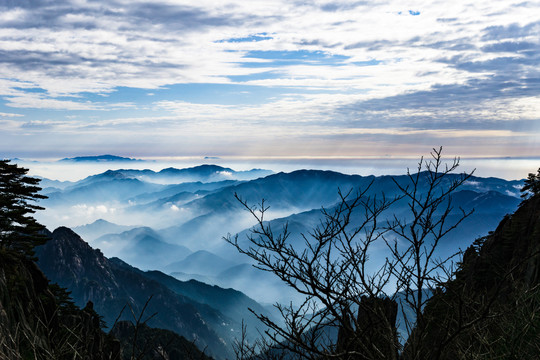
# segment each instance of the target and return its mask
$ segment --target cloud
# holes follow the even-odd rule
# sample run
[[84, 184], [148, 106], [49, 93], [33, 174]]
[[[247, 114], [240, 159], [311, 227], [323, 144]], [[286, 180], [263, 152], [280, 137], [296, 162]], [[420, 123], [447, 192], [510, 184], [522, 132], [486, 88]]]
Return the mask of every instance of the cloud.
[[20, 114], [8, 113], [4, 113], [0, 112], [0, 117], [21, 117], [25, 115]]
[[93, 102], [81, 100], [78, 101], [65, 99], [60, 99], [54, 98], [45, 94], [20, 92], [16, 95], [12, 95], [4, 97], [8, 106], [15, 108], [41, 108], [63, 110], [83, 110], [87, 111], [92, 110], [96, 110], [109, 111], [117, 109], [126, 109], [135, 107], [135, 104], [131, 103], [116, 103], [108, 104], [97, 102]]
[[487, 27], [483, 30], [483, 40], [501, 40], [513, 38], [523, 38], [531, 36], [537, 36], [540, 29], [540, 21], [536, 21], [523, 25], [514, 22], [510, 24], [506, 25], [494, 25]]
[[260, 33], [262, 34], [249, 35], [251, 36], [236, 38], [231, 38], [223, 40], [216, 41], [217, 43], [230, 42], [228, 43], [243, 42], [256, 42], [273, 39], [273, 37], [269, 36], [268, 37], [266, 33]]
[[89, 217], [100, 216], [105, 214], [116, 213], [116, 208], [109, 207], [105, 205], [90, 206], [86, 204], [78, 204], [71, 207], [71, 209], [75, 216]]
[[348, 2], [336, 1], [332, 1], [320, 5], [320, 9], [323, 11], [327, 12], [331, 12], [344, 11], [354, 10], [361, 6], [367, 6], [371, 3], [367, 1], [356, 1]]
[[23, 129], [38, 130], [42, 130], [47, 131], [55, 129], [58, 125], [62, 125], [62, 123], [46, 121], [29, 121], [31, 122], [26, 122], [20, 125], [20, 128]]
[[231, 13], [215, 15], [204, 8], [184, 5], [175, 5], [164, 3], [147, 2], [143, 3], [136, 2], [129, 6], [125, 7], [126, 15], [134, 20], [131, 24], [134, 25], [139, 21], [143, 24], [157, 23], [165, 28], [178, 31], [196, 31], [206, 27], [238, 26], [243, 24], [246, 19]]
[[[24, 80], [37, 82], [37, 86], [46, 89], [49, 94], [76, 94], [82, 92], [112, 92], [120, 85], [153, 89], [176, 83], [234, 81], [234, 76], [252, 74], [259, 68], [282, 75], [281, 80], [285, 87], [290, 79], [298, 77], [302, 65], [324, 66], [333, 65], [347, 66], [346, 72], [356, 64], [376, 59], [382, 64], [395, 61], [398, 55], [404, 69], [421, 60], [427, 64], [437, 60], [437, 56], [430, 55], [430, 48], [440, 49], [439, 59], [448, 52], [473, 50], [478, 46], [470, 30], [483, 33], [488, 42], [505, 34], [534, 35], [535, 23], [526, 25], [508, 24], [480, 27], [466, 22], [476, 14], [461, 15], [459, 27], [448, 28], [451, 22], [439, 19], [458, 19], [447, 15], [457, 14], [467, 6], [459, 5], [447, 12], [426, 4], [425, 12], [431, 16], [412, 22], [389, 11], [393, 4], [368, 4], [364, 2], [323, 2], [313, 6], [295, 2], [285, 14], [279, 2], [268, 4], [246, 4], [238, 2], [227, 6], [205, 1], [190, 5], [186, 2], [156, 1], [77, 2], [64, 0], [57, 2], [24, 2], [3, 6], [5, 19], [0, 24], [6, 30], [0, 58], [5, 65], [28, 75]], [[339, 86], [339, 78], [359, 83], [352, 70], [350, 76], [328, 73], [327, 84]], [[474, 64], [483, 64], [486, 60], [473, 55], [462, 66], [472, 69]], [[270, 58], [264, 54], [297, 54], [302, 56], [278, 58]], [[501, 45], [487, 43], [482, 46], [485, 52], [495, 50]], [[534, 49], [535, 42], [528, 41], [529, 49]], [[500, 21], [507, 21], [504, 15], [499, 15]], [[402, 10], [416, 14], [419, 10]], [[358, 17], [358, 8], [362, 8], [362, 15]], [[9, 70], [7, 79], [15, 73]], [[432, 32], [426, 37], [426, 28]], [[446, 17], [430, 17], [440, 14]]]
[[[239, 18], [230, 13], [226, 16], [212, 14], [204, 8], [181, 4], [171, 4], [164, 2], [148, 2], [134, 1], [130, 2], [118, 1], [104, 1], [86, 2], [63, 0], [57, 1], [27, 1], [0, 3], [0, 7], [4, 10], [3, 19], [7, 27], [20, 29], [39, 28], [66, 28], [92, 30], [107, 24], [119, 30], [135, 29], [137, 27], [145, 27], [153, 24], [166, 25], [170, 30], [195, 31], [203, 27], [213, 26], [233, 26], [238, 25]], [[113, 20], [118, 22], [112, 25]]]
[[509, 52], [513, 53], [522, 52], [525, 50], [534, 50], [537, 48], [538, 44], [526, 41], [505, 41], [503, 42], [491, 43], [483, 47], [482, 46], [482, 50], [486, 52]]
[[[491, 114], [494, 119], [498, 118], [496, 111], [502, 110], [497, 107], [497, 101], [506, 99], [510, 101], [519, 101], [519, 99], [527, 99], [526, 103], [538, 104], [537, 98], [540, 93], [540, 82], [534, 79], [540, 78], [540, 70], [530, 69], [530, 77], [518, 77], [515, 73], [527, 74], [516, 67], [529, 64], [532, 68], [533, 60], [509, 58], [501, 58], [475, 63], [454, 61], [453, 65], [460, 69], [472, 72], [481, 72], [492, 71], [500, 74], [486, 76], [482, 78], [474, 78], [461, 84], [432, 85], [429, 89], [410, 92], [393, 96], [362, 101], [343, 107], [350, 110], [355, 109], [361, 111], [393, 111], [403, 109], [425, 109], [429, 110], [436, 109], [442, 112], [446, 109], [459, 108], [464, 110], [477, 108], [478, 104], [483, 104], [487, 111], [492, 106]], [[530, 112], [527, 116], [531, 116]]]
[[[29, 139], [49, 130], [65, 134], [83, 130], [77, 141], [95, 146], [97, 135], [140, 144], [188, 133], [212, 141], [221, 134], [227, 137], [245, 136], [244, 144], [251, 144], [250, 135], [260, 131], [277, 136], [303, 138], [305, 152], [310, 148], [308, 136], [321, 136], [326, 132], [334, 136], [394, 137], [421, 136], [436, 138], [440, 133], [424, 132], [428, 128], [479, 137], [478, 131], [485, 125], [493, 138], [514, 138], [527, 126], [535, 128], [540, 92], [540, 23], [537, 14], [539, 4], [509, 0], [455, 2], [448, 6], [433, 2], [406, 6], [393, 0], [380, 2], [342, 1], [293, 2], [282, 0], [267, 2], [232, 1], [227, 3], [204, 0], [195, 2], [184, 0], [42, 1], [0, 1], [0, 115], [9, 120], [9, 130], [0, 136], [4, 146], [16, 146], [15, 139]], [[14, 108], [24, 116], [24, 122], [15, 121]], [[383, 134], [371, 129], [394, 129]]]

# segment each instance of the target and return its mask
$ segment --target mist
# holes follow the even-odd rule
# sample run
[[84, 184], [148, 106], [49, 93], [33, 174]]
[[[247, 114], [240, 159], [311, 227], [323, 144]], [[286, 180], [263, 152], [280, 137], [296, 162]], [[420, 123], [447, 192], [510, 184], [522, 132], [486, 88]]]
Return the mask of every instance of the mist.
[[[407, 168], [415, 170], [418, 163], [418, 157], [401, 158], [395, 157], [307, 158], [262, 157], [256, 158], [228, 157], [217, 157], [209, 159], [198, 157], [174, 157], [127, 162], [61, 162], [49, 159], [44, 160], [16, 159], [15, 161], [25, 167], [29, 168], [29, 175], [62, 181], [78, 181], [88, 176], [107, 171], [127, 168], [131, 169], [159, 171], [168, 167], [183, 168], [197, 166], [203, 164], [214, 164], [225, 167], [233, 168], [238, 171], [244, 171], [256, 168], [262, 168], [277, 172], [283, 171], [288, 172], [300, 169], [312, 169], [337, 171], [345, 174], [372, 175], [398, 175], [406, 173]], [[526, 178], [528, 173], [537, 168], [540, 158], [532, 157], [533, 158], [461, 157], [459, 171], [469, 172], [476, 169], [475, 175], [485, 177], [497, 177], [509, 180], [516, 180]]]
[[[392, 178], [351, 175], [346, 174], [359, 169], [366, 172], [404, 173], [404, 160], [414, 172], [416, 159], [400, 159], [294, 160], [272, 159], [260, 164], [244, 163], [236, 167], [170, 167], [171, 163], [146, 161], [93, 163], [50, 162], [25, 164], [42, 178], [43, 193], [50, 197], [40, 203], [47, 210], [36, 212], [36, 218], [51, 230], [60, 226], [69, 226], [94, 248], [99, 248], [108, 258], [117, 257], [142, 270], [160, 270], [181, 280], [197, 279], [206, 283], [239, 290], [261, 303], [287, 302], [302, 298], [271, 274], [255, 269], [250, 258], [239, 253], [224, 237], [237, 234], [242, 248], [250, 247], [248, 237], [258, 220], [234, 197], [239, 195], [248, 207], [256, 209], [264, 198], [268, 208], [264, 215], [265, 223], [278, 233], [287, 225], [290, 232], [289, 241], [300, 252], [305, 246], [302, 234], [308, 236], [323, 220], [322, 207], [329, 210], [339, 202], [338, 188], [346, 192], [351, 189], [365, 188], [373, 182], [368, 194], [372, 196], [383, 192], [388, 196], [393, 196], [396, 189]], [[518, 205], [521, 182], [486, 178], [473, 178], [462, 187], [469, 192], [455, 198], [455, 206], [466, 208], [477, 207], [474, 217], [462, 224], [461, 229], [446, 243], [442, 244], [443, 254], [459, 247], [465, 247], [477, 236], [484, 235], [495, 226], [498, 219]], [[278, 172], [290, 168], [312, 168], [316, 167], [341, 169], [345, 172], [311, 171]], [[406, 203], [397, 202], [388, 215], [406, 216], [407, 208]], [[372, 259], [384, 259], [386, 249], [375, 246]], [[505, 161], [515, 167], [527, 165], [529, 160], [516, 161]], [[489, 164], [499, 164], [496, 160], [482, 160]], [[226, 163], [224, 159], [212, 159], [213, 162]], [[464, 164], [474, 164], [474, 160], [466, 160]], [[372, 266], [377, 269], [377, 261], [373, 261]], [[351, 225], [358, 225], [359, 217]]]

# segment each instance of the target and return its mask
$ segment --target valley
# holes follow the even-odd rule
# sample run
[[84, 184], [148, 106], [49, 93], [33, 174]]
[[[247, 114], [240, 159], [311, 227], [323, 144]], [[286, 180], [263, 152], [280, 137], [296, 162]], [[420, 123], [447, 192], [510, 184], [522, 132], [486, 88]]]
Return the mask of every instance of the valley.
[[[162, 331], [161, 336], [173, 336], [175, 344], [190, 342], [213, 359], [234, 358], [239, 337], [254, 344], [262, 338], [275, 343], [280, 341], [268, 330], [290, 325], [280, 304], [290, 304], [290, 311], [302, 311], [305, 319], [325, 316], [326, 309], [315, 302], [304, 310], [307, 291], [272, 272], [260, 270], [270, 267], [259, 262], [267, 255], [252, 248], [253, 244], [270, 240], [275, 236], [283, 254], [276, 253], [277, 259], [292, 256], [291, 261], [307, 261], [309, 254], [318, 256], [313, 247], [328, 230], [337, 240], [349, 233], [361, 244], [375, 218], [366, 221], [366, 216], [380, 204], [385, 204], [377, 214], [377, 222], [414, 228], [416, 220], [409, 198], [402, 194], [415, 194], [414, 199], [429, 199], [439, 193], [447, 199], [444, 206], [432, 206], [428, 218], [439, 226], [444, 235], [426, 234], [424, 247], [437, 239], [432, 256], [443, 259], [469, 248], [473, 241], [488, 235], [507, 214], [514, 212], [520, 203], [524, 182], [449, 173], [434, 182], [431, 171], [405, 175], [361, 176], [321, 170], [298, 170], [288, 173], [257, 169], [238, 172], [214, 164], [182, 169], [169, 168], [159, 171], [130, 169], [110, 170], [73, 182], [42, 179], [44, 199], [39, 203], [46, 209], [35, 216], [51, 230], [54, 224], [66, 220], [72, 227], [58, 226], [53, 231], [45, 230], [48, 241], [35, 249], [39, 267], [50, 281], [66, 289], [75, 306], [91, 309], [101, 315], [102, 327], [126, 341], [135, 320], [147, 319], [135, 328], [148, 335]], [[405, 346], [408, 332], [403, 322], [414, 321], [413, 304], [403, 305], [415, 292], [406, 289], [394, 294], [387, 292], [399, 285], [391, 282], [377, 289], [400, 301], [400, 312], [398, 330], [401, 346]], [[365, 254], [367, 260], [361, 271], [377, 275], [393, 254], [387, 239], [376, 241]], [[334, 344], [341, 336], [329, 319], [319, 325], [310, 326], [309, 332], [320, 333]], [[326, 266], [343, 262], [342, 255], [323, 250]], [[344, 209], [349, 209], [345, 229], [327, 230], [334, 220], [340, 221]], [[353, 312], [360, 311], [361, 302], [355, 298]], [[432, 297], [432, 290], [424, 289], [425, 299]], [[456, 184], [461, 184], [447, 196], [445, 192]], [[251, 258], [237, 250], [252, 252]], [[403, 240], [397, 235], [396, 246]], [[386, 233], [384, 225], [377, 230]]]
[[[302, 234], [307, 235], [323, 220], [322, 208], [330, 210], [340, 202], [338, 193], [368, 189], [366, 196], [396, 196], [399, 192], [396, 184], [405, 184], [407, 176], [371, 176], [349, 175], [333, 171], [311, 170], [299, 170], [288, 173], [257, 169], [237, 172], [214, 164], [182, 169], [167, 168], [160, 171], [127, 169], [110, 170], [59, 186], [52, 180], [42, 179], [43, 192], [49, 198], [42, 202], [46, 210], [36, 215], [39, 221], [51, 228], [65, 223], [93, 247], [100, 250], [109, 258], [116, 257], [142, 270], [158, 270], [184, 281], [194, 279], [206, 283], [239, 290], [263, 304], [283, 303], [301, 297], [269, 274], [255, 269], [251, 260], [241, 254], [223, 239], [229, 234], [237, 234], [241, 244], [248, 245], [247, 238], [256, 222], [235, 197], [235, 193], [254, 207], [264, 199], [269, 208], [264, 219], [277, 233], [287, 224], [290, 242], [303, 246]], [[440, 246], [442, 256], [467, 247], [475, 238], [486, 235], [504, 215], [515, 210], [519, 202], [519, 192], [522, 182], [472, 176], [451, 198], [456, 216], [462, 209], [475, 212], [451, 233]], [[407, 216], [407, 204], [403, 200], [395, 203], [385, 216]], [[386, 256], [382, 254], [373, 254], [373, 258]]]

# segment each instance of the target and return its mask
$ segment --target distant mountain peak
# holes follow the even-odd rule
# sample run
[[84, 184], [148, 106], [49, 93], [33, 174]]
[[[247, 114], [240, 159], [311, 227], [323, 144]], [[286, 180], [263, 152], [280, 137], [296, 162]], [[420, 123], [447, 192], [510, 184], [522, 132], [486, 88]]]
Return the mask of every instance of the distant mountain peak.
[[204, 164], [188, 168], [178, 169], [173, 167], [165, 168], [158, 173], [182, 173], [186, 172], [195, 173], [205, 173], [205, 174], [225, 171], [234, 173], [235, 171], [233, 169], [221, 167], [222, 166], [211, 164]]
[[92, 223], [87, 225], [94, 225], [92, 224], [101, 225], [116, 225], [108, 221], [101, 218], [96, 220]]
[[68, 158], [64, 158], [59, 161], [68, 162], [66, 161], [73, 162], [126, 162], [139, 161], [143, 161], [143, 160], [132, 158], [118, 156], [114, 155], [107, 154], [103, 155], [91, 156], [83, 156]]

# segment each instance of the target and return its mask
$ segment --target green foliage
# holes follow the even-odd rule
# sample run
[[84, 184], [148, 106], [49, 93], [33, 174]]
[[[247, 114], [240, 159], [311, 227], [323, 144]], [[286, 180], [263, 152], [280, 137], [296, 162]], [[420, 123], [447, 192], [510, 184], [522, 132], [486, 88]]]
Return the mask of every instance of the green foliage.
[[49, 284], [49, 289], [55, 298], [58, 309], [59, 315], [72, 315], [80, 310], [74, 303], [70, 295], [71, 292], [57, 284], [53, 283], [54, 284]]
[[34, 255], [34, 247], [46, 242], [47, 238], [41, 231], [45, 228], [35, 220], [31, 215], [37, 210], [44, 209], [33, 202], [46, 197], [38, 193], [41, 189], [37, 184], [41, 180], [26, 176], [28, 169], [19, 167], [15, 164], [10, 164], [10, 160], [0, 160], [0, 247], [13, 250], [30, 258]]

